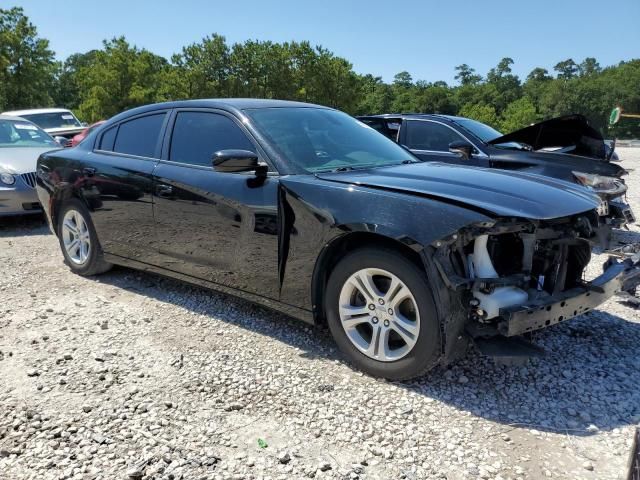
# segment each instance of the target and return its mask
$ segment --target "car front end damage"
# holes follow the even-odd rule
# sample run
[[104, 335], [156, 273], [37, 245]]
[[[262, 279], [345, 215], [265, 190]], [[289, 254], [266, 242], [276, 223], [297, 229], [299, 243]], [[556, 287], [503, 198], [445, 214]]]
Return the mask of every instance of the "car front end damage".
[[601, 275], [589, 281], [585, 280], [585, 270], [591, 259], [592, 248], [606, 241], [610, 229], [596, 210], [553, 220], [529, 220], [514, 218], [503, 218], [469, 226], [450, 236], [432, 244], [430, 259], [444, 286], [462, 307], [463, 314], [449, 316], [450, 325], [444, 326], [449, 336], [465, 336], [475, 342], [482, 352], [495, 356], [515, 357], [528, 356], [536, 350], [523, 340], [524, 336], [535, 331], [573, 318], [595, 308], [617, 293], [633, 290], [640, 281], [640, 262], [633, 258], [619, 259], [611, 256], [605, 264]]

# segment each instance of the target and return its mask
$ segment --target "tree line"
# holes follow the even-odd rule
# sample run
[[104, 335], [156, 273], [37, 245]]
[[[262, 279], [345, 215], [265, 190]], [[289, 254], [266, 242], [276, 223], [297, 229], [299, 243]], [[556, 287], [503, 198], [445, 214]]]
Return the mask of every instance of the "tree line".
[[608, 125], [608, 114], [614, 106], [621, 106], [628, 112], [640, 112], [640, 59], [625, 61], [613, 66], [602, 67], [595, 58], [589, 57], [578, 63], [571, 59], [558, 62], [551, 73], [543, 68], [534, 68], [524, 80], [512, 72], [513, 58], [504, 58], [483, 77], [467, 64], [456, 66], [455, 85], [440, 81], [414, 80], [407, 71], [399, 72], [389, 84], [377, 75], [356, 73], [351, 63], [320, 46], [314, 46], [307, 42], [278, 42], [251, 40], [230, 45], [224, 37], [215, 33], [185, 47], [168, 59], [130, 44], [123, 36], [104, 41], [101, 49], [71, 55], [63, 62], [57, 61], [48, 41], [41, 36], [20, 7], [0, 10], [0, 110], [54, 106], [70, 108], [84, 121], [91, 122], [109, 117], [129, 108], [149, 103], [190, 98], [249, 97], [289, 99], [315, 103], [338, 108], [352, 114], [370, 114], [396, 112], [423, 112], [459, 115], [476, 119], [493, 126], [506, 133], [537, 121], [569, 113], [583, 113], [607, 136], [640, 137], [640, 120], [624, 120], [614, 127]]

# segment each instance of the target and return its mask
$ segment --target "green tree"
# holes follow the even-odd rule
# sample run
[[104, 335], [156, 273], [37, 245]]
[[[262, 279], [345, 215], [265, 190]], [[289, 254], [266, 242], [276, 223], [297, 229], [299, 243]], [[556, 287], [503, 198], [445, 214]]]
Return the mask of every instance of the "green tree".
[[38, 37], [37, 30], [24, 13], [22, 8], [15, 7], [10, 9], [0, 9], [0, 110], [40, 107], [50, 106], [54, 101], [49, 93], [54, 84], [56, 64], [54, 60], [54, 54], [49, 48], [49, 41]]
[[498, 127], [498, 118], [494, 107], [486, 104], [473, 104], [469, 103], [462, 106], [459, 112], [460, 116], [471, 118], [491, 126]]
[[475, 70], [466, 64], [461, 64], [463, 65], [456, 66], [455, 69], [457, 73], [454, 78], [459, 81], [461, 85], [474, 85], [479, 83], [483, 78], [479, 75], [475, 74]]
[[508, 105], [499, 121], [500, 130], [505, 133], [511, 132], [529, 125], [536, 122], [538, 119], [536, 109], [532, 101], [527, 97], [521, 97]]
[[578, 67], [572, 58], [565, 60], [558, 63], [554, 66], [554, 70], [558, 73], [558, 78], [566, 79], [570, 79], [576, 76], [578, 72]]
[[146, 50], [131, 46], [123, 36], [103, 43], [104, 49], [96, 52], [94, 60], [78, 70], [81, 100], [79, 111], [81, 117], [88, 121], [94, 121], [112, 116], [122, 111], [159, 100], [158, 92], [162, 91], [160, 82], [163, 78], [162, 72], [169, 67], [167, 60]]

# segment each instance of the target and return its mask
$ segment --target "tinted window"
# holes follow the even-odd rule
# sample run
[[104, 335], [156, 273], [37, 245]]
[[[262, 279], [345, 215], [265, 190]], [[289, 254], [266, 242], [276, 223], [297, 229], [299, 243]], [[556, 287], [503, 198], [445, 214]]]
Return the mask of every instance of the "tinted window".
[[204, 112], [179, 112], [176, 118], [172, 136], [169, 159], [176, 162], [207, 166], [212, 166], [212, 156], [216, 151], [228, 149], [238, 149], [256, 152], [255, 148], [240, 128], [230, 119], [222, 115]]
[[115, 152], [139, 156], [150, 157], [154, 157], [161, 129], [165, 114], [163, 113], [138, 118], [124, 123], [120, 124], [114, 146], [113, 151]]
[[455, 141], [464, 140], [461, 136], [449, 127], [438, 123], [427, 121], [408, 121], [406, 125], [407, 130], [407, 134], [405, 143], [410, 149], [437, 151], [447, 152], [449, 148], [449, 144]]
[[116, 126], [106, 131], [102, 136], [100, 143], [99, 149], [106, 151], [113, 151], [114, 143], [118, 127]]

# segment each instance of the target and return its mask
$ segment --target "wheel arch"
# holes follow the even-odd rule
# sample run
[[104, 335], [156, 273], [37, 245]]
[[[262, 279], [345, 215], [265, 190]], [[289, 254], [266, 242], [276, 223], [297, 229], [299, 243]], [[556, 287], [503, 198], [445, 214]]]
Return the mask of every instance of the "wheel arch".
[[407, 244], [397, 239], [378, 233], [357, 231], [344, 234], [334, 239], [324, 247], [317, 259], [313, 272], [311, 287], [311, 291], [314, 319], [317, 324], [326, 324], [324, 304], [323, 300], [329, 276], [339, 261], [348, 253], [356, 249], [368, 247], [376, 247], [394, 250], [408, 259], [424, 272], [425, 268], [420, 252], [422, 247], [414, 243]]
[[51, 224], [57, 237], [59, 234], [58, 229], [59, 215], [65, 203], [72, 199], [78, 199], [90, 212], [91, 210], [90, 205], [83, 196], [80, 191], [72, 186], [68, 186], [67, 188], [60, 188], [52, 195], [50, 203], [50, 210]]

